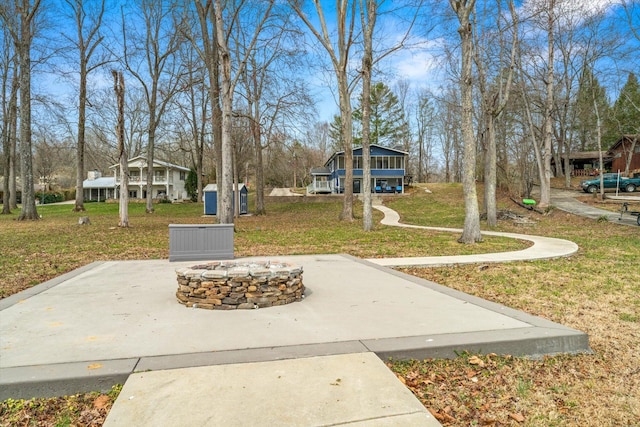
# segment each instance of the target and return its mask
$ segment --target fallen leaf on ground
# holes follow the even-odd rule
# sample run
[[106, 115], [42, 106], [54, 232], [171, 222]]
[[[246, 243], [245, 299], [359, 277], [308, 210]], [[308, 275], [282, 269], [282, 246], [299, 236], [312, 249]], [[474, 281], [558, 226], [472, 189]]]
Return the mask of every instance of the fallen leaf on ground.
[[95, 399], [93, 403], [94, 408], [98, 409], [102, 409], [106, 407], [110, 401], [109, 396], [105, 395], [101, 395]]
[[468, 360], [468, 364], [469, 363], [473, 365], [477, 365], [481, 367], [484, 367], [484, 361], [477, 356], [473, 355], [475, 356], [471, 356]]
[[525, 418], [521, 413], [514, 413], [516, 414], [511, 413], [510, 415], [509, 413], [509, 417], [520, 423], [524, 422]]

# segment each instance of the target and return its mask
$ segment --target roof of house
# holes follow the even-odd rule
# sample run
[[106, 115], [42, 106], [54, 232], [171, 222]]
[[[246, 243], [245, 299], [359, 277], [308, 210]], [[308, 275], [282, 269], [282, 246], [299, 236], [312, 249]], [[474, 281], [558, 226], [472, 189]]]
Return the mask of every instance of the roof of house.
[[[601, 152], [597, 151], [586, 151], [584, 152], [574, 152], [569, 154], [569, 159], [598, 159]], [[606, 151], [602, 151], [602, 155], [606, 158], [610, 157], [610, 156]]]
[[[154, 160], [154, 167], [162, 167], [181, 170], [182, 171], [188, 172], [190, 169], [186, 167], [155, 159]], [[137, 156], [128, 160], [128, 167], [147, 167], [147, 161], [146, 157], [142, 156]], [[118, 168], [120, 164], [116, 164], [111, 166], [110, 165], [110, 169]]]
[[331, 169], [328, 167], [313, 167], [315, 168], [311, 168], [311, 175], [331, 175]]
[[[209, 184], [204, 187], [203, 192], [217, 192], [217, 184]], [[239, 191], [241, 191], [245, 188], [246, 188], [244, 184], [240, 184], [238, 185]], [[235, 192], [235, 184], [233, 187]]]
[[[405, 151], [400, 150], [395, 148], [387, 147], [375, 144], [370, 144], [370, 151], [378, 150], [394, 152], [399, 155], [406, 155], [409, 154]], [[333, 153], [325, 163], [327, 166], [335, 157], [340, 155], [344, 155], [345, 151], [341, 150], [342, 151], [337, 151]], [[357, 151], [362, 151], [362, 146], [354, 147], [353, 150], [354, 154]]]
[[115, 188], [115, 177], [101, 177], [93, 180], [85, 179], [83, 182], [83, 188]]
[[630, 141], [635, 139], [637, 144], [638, 143], [640, 142], [640, 134], [626, 134], [624, 135], [623, 135], [612, 145], [608, 151], [611, 152], [617, 148], [621, 145], [622, 145], [623, 141], [628, 140]]

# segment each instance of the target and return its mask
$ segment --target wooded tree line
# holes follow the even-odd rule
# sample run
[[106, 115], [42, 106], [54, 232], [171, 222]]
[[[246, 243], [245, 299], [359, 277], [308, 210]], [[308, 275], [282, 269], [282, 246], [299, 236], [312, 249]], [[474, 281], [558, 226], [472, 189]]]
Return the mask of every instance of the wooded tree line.
[[[107, 168], [120, 160], [116, 137], [117, 103], [110, 73], [120, 71], [127, 82], [124, 97], [124, 149], [129, 157], [144, 155], [150, 164], [156, 158], [192, 167], [196, 171], [199, 198], [205, 182], [218, 182], [219, 222], [233, 222], [232, 189], [238, 183], [249, 182], [256, 190], [256, 213], [265, 214], [264, 188], [271, 186], [305, 186], [311, 166], [320, 166], [333, 150], [345, 150], [348, 168], [342, 219], [353, 220], [351, 147], [373, 143], [401, 148], [410, 153], [408, 174], [416, 181], [463, 181], [468, 224], [460, 241], [480, 241], [478, 212], [486, 212], [489, 224], [495, 224], [495, 191], [501, 186], [518, 195], [526, 194], [532, 183], [540, 184], [542, 207], [549, 204], [549, 177], [570, 175], [568, 156], [574, 151], [605, 150], [622, 134], [640, 134], [640, 91], [637, 80], [640, 11], [637, 2], [581, 2], [566, 0], [529, 0], [515, 4], [510, 0], [405, 1], [343, 0], [328, 2], [293, 0], [140, 0], [129, 2], [110, 0], [3, 0], [0, 5], [2, 54], [0, 60], [2, 134], [3, 214], [16, 209], [18, 189], [22, 197], [21, 219], [36, 219], [35, 185], [58, 177], [58, 185], [77, 188], [75, 210], [83, 210], [82, 182], [87, 170]], [[429, 58], [435, 76], [427, 82], [401, 75], [393, 64], [412, 54]], [[318, 120], [318, 81], [326, 82], [327, 94], [336, 100], [338, 115], [329, 123]], [[365, 229], [370, 229], [370, 190], [365, 187], [364, 209]], [[485, 181], [484, 205], [477, 209], [476, 180]], [[147, 191], [147, 212], [153, 212], [152, 193]]]

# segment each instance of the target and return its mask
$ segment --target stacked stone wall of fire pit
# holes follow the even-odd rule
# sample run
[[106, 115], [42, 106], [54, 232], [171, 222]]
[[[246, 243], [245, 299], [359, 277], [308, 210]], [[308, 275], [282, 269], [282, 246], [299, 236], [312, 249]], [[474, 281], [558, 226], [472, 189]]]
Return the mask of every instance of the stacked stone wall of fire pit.
[[304, 296], [304, 286], [302, 280], [302, 267], [285, 263], [264, 261], [247, 263], [239, 262], [215, 262], [176, 269], [178, 288], [176, 295], [178, 302], [188, 307], [219, 310], [252, 309], [283, 305], [302, 300]]

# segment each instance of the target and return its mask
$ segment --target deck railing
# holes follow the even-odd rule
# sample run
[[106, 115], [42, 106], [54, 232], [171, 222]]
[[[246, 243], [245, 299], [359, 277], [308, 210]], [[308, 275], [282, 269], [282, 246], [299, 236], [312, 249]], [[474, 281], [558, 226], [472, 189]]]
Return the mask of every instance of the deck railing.
[[572, 172], [572, 176], [593, 176], [598, 175], [598, 170], [594, 169], [573, 169]]
[[333, 181], [319, 181], [313, 183], [308, 186], [306, 190], [308, 194], [327, 193], [331, 193], [333, 190]]
[[[171, 184], [173, 183], [173, 177], [169, 177], [169, 179], [166, 177], [153, 177], [153, 185], [164, 185], [168, 183]], [[135, 176], [129, 176], [129, 184], [141, 184], [146, 185], [147, 181], [146, 176], [141, 177], [137, 175]], [[119, 175], [116, 179], [116, 183], [120, 184], [121, 180]]]

